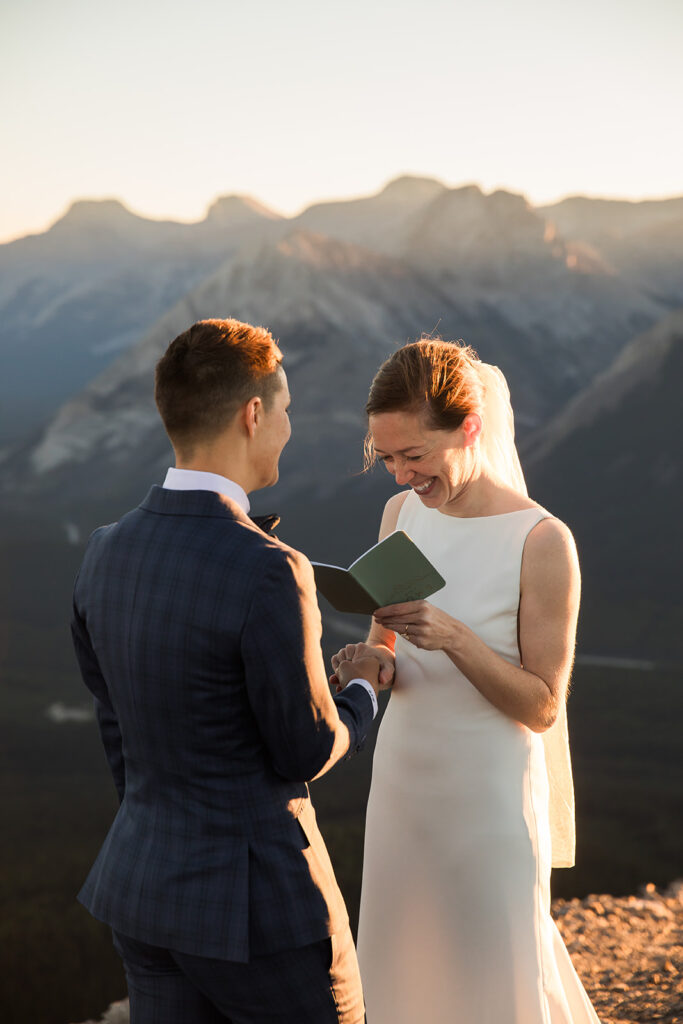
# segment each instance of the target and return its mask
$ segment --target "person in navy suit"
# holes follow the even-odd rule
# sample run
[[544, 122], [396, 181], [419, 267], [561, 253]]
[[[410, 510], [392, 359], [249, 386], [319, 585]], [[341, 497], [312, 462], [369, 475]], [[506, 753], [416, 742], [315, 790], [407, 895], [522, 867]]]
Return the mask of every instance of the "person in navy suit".
[[336, 669], [342, 692], [332, 698], [321, 652], [321, 625], [312, 569], [305, 557], [267, 533], [248, 517], [248, 492], [276, 483], [279, 456], [290, 436], [288, 387], [279, 349], [268, 331], [232, 320], [198, 322], [172, 342], [156, 367], [155, 400], [177, 458], [162, 487], [154, 486], [139, 506], [91, 536], [75, 585], [72, 632], [82, 675], [94, 698], [100, 732], [120, 799], [119, 811], [78, 898], [94, 916], [110, 925], [127, 974], [132, 1024], [359, 1024], [364, 1018], [363, 996], [347, 913], [316, 819], [306, 783], [360, 749], [377, 709], [378, 662], [370, 657]]

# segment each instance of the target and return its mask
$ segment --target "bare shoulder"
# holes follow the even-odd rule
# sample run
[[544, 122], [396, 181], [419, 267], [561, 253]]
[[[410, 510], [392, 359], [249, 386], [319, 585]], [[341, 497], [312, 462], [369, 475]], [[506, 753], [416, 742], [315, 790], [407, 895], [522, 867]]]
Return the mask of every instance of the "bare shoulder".
[[579, 581], [580, 575], [577, 549], [571, 530], [564, 522], [555, 518], [544, 518], [531, 529], [528, 535], [524, 549], [522, 563], [522, 582], [541, 579], [557, 582]]
[[547, 517], [540, 520], [530, 531], [527, 539], [526, 548], [530, 551], [538, 550], [542, 554], [548, 554], [554, 551], [576, 552], [576, 545], [570, 529], [563, 521], [554, 517]]
[[396, 529], [399, 513], [410, 491], [404, 490], [392, 496], [387, 502], [385, 506], [380, 527], [379, 536], [380, 540], [387, 536]]

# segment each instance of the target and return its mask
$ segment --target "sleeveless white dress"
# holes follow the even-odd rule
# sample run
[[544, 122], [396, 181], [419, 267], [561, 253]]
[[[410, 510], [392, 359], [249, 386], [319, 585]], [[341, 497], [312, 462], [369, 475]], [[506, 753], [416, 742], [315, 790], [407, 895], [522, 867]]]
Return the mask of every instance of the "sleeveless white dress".
[[[550, 914], [551, 841], [549, 819], [549, 788], [543, 737], [506, 716], [486, 700], [442, 651], [422, 651], [398, 636], [396, 646], [396, 681], [378, 735], [367, 815], [358, 950], [369, 1024], [600, 1024]], [[401, 508], [397, 528], [405, 530], [444, 576], [447, 585], [428, 600], [471, 628], [490, 647], [513, 664], [520, 664], [517, 631], [521, 561], [527, 533], [549, 513], [537, 507], [492, 517], [456, 518], [426, 508], [412, 491]]]

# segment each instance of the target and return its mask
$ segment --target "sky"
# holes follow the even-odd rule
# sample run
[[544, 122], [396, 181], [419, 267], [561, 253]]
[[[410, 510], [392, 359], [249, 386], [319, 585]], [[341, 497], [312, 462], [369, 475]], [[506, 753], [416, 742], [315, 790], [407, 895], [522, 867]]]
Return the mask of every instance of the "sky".
[[402, 173], [430, 175], [451, 186], [477, 182], [487, 191], [500, 187], [523, 193], [535, 204], [575, 194], [638, 198], [683, 195], [683, 59], [683, 0], [392, 0], [258, 0], [119, 0], [114, 4], [81, 0], [4, 0], [0, 17], [0, 115], [3, 155], [0, 165], [0, 242], [48, 228], [76, 198], [118, 197], [136, 212], [149, 217], [199, 221], [216, 196], [245, 192], [288, 216], [317, 200], [371, 194]]

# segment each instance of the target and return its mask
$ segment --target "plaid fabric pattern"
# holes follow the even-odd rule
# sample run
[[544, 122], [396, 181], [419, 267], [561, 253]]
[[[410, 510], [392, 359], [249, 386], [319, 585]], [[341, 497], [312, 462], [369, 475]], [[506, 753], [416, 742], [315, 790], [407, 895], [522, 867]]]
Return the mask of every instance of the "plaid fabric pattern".
[[343, 932], [307, 946], [251, 959], [248, 964], [202, 958], [155, 948], [115, 933], [114, 943], [124, 962], [130, 999], [131, 1024], [294, 1024], [363, 1024], [365, 1017], [361, 983], [355, 949], [350, 930], [347, 925]]
[[344, 928], [347, 917], [305, 784], [327, 763], [342, 721], [352, 735], [349, 755], [361, 747], [372, 717], [371, 700], [362, 687], [351, 687], [332, 700], [320, 649], [321, 626], [311, 567], [305, 557], [259, 530], [233, 501], [212, 492], [152, 489], [140, 507], [91, 536], [75, 586], [72, 633], [83, 679], [94, 696], [99, 728], [122, 805], [79, 897], [94, 916], [141, 942], [198, 956], [246, 962], [250, 957], [308, 945]]

